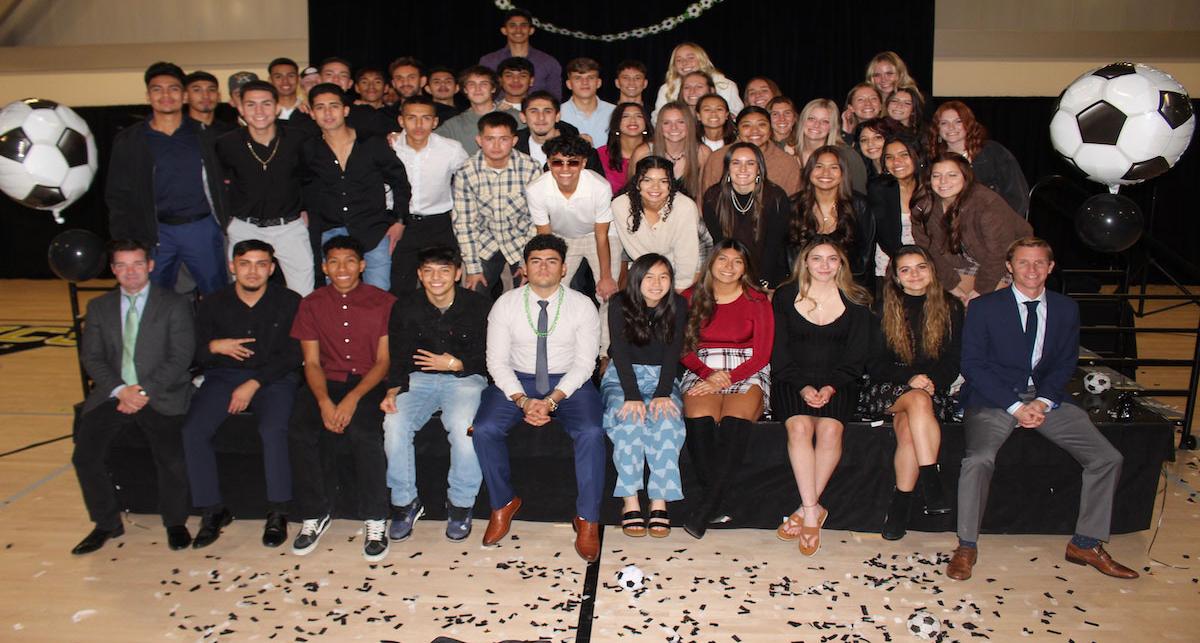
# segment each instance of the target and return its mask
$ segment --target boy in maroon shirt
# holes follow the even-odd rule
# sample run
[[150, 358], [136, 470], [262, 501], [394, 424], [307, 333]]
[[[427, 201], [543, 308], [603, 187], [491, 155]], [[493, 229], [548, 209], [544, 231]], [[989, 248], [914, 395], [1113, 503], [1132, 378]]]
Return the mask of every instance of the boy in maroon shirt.
[[304, 523], [293, 545], [293, 554], [305, 555], [311, 552], [330, 523], [330, 510], [337, 485], [336, 436], [343, 435], [350, 440], [357, 478], [355, 486], [359, 496], [359, 512], [365, 520], [364, 558], [373, 563], [386, 557], [389, 547], [385, 529], [389, 506], [380, 404], [387, 390], [383, 383], [389, 368], [388, 323], [395, 296], [361, 281], [365, 265], [363, 244], [349, 236], [330, 238], [323, 246], [323, 269], [331, 283], [314, 291], [301, 301], [290, 335], [300, 341], [305, 364], [304, 373], [307, 385], [298, 392], [289, 432], [295, 511]]

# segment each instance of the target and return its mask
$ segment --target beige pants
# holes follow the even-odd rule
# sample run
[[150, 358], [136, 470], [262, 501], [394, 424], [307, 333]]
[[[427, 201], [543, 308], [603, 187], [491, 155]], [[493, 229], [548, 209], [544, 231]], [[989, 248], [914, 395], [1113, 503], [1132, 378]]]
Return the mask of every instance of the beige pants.
[[[568, 249], [566, 259], [567, 272], [563, 282], [569, 285], [583, 261], [587, 261], [593, 275], [598, 280], [600, 273], [600, 266], [595, 237], [594, 233], [581, 237], [566, 239]], [[615, 282], [620, 276], [622, 249], [619, 238], [614, 233], [608, 236], [610, 248], [610, 276]], [[600, 355], [606, 357], [609, 344], [609, 332], [607, 318], [608, 302], [601, 302], [599, 311], [601, 332]]]

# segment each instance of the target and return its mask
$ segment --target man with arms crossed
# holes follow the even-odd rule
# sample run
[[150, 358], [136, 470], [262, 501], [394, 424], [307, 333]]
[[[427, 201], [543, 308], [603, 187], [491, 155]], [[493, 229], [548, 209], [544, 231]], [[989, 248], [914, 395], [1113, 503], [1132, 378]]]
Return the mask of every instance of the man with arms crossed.
[[977, 542], [981, 520], [985, 510], [996, 454], [1014, 429], [1034, 429], [1074, 457], [1083, 467], [1080, 507], [1075, 533], [1066, 547], [1066, 561], [1091, 566], [1107, 576], [1126, 579], [1138, 578], [1138, 573], [1113, 560], [1102, 545], [1110, 536], [1112, 504], [1124, 457], [1102, 436], [1083, 409], [1071, 403], [1065, 388], [1077, 368], [1079, 345], [1079, 309], [1072, 299], [1044, 288], [1048, 276], [1054, 268], [1053, 251], [1047, 242], [1030, 236], [1016, 241], [1009, 247], [1006, 264], [1014, 284], [971, 301], [963, 330], [961, 370], [966, 381], [960, 395], [966, 411], [964, 425], [966, 448], [959, 479], [958, 542], [945, 574], [953, 580], [969, 580], [978, 556]]
[[605, 475], [605, 434], [601, 425], [602, 406], [598, 391], [590, 381], [598, 351], [600, 319], [590, 298], [564, 287], [566, 243], [555, 235], [538, 235], [525, 244], [524, 255], [528, 284], [504, 294], [494, 305], [488, 319], [487, 368], [495, 383], [484, 390], [474, 424], [473, 438], [493, 509], [483, 540], [483, 546], [495, 545], [507, 535], [512, 519], [523, 503], [512, 488], [507, 437], [512, 429], [523, 422], [538, 428], [556, 419], [574, 442], [577, 490], [576, 515], [572, 522], [576, 532], [575, 550], [585, 561], [594, 562], [599, 556], [599, 515]]

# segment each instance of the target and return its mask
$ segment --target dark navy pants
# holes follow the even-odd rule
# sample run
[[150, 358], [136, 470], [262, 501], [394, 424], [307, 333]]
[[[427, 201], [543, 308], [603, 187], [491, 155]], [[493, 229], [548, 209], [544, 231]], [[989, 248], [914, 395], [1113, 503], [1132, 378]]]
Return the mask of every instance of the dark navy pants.
[[224, 235], [213, 215], [197, 221], [178, 225], [158, 224], [159, 236], [158, 244], [154, 250], [155, 268], [149, 277], [155, 285], [171, 290], [175, 289], [180, 263], [186, 265], [200, 295], [207, 295], [224, 287], [230, 282], [224, 249]]
[[[574, 444], [577, 491], [577, 514], [588, 521], [599, 522], [605, 475], [605, 433], [602, 426], [603, 410], [599, 393], [591, 382], [587, 381], [569, 397], [563, 400], [552, 417], [570, 436]], [[513, 499], [509, 453], [506, 441], [510, 430], [524, 421], [522, 412], [496, 385], [490, 385], [483, 391], [473, 427], [473, 441], [486, 484], [492, 509], [499, 509]], [[542, 397], [535, 391], [535, 375], [516, 373], [527, 395], [535, 398]], [[551, 389], [556, 385], [562, 376], [550, 374]]]

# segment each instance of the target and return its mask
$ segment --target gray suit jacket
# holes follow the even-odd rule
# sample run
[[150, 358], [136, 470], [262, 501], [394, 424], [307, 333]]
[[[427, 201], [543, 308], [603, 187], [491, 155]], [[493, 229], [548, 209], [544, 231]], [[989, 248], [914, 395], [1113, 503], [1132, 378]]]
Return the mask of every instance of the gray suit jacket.
[[[193, 359], [195, 339], [192, 306], [187, 297], [150, 285], [150, 294], [143, 311], [136, 343], [134, 361], [139, 383], [150, 397], [149, 406], [163, 415], [181, 415], [186, 413], [193, 389], [189, 367]], [[89, 301], [81, 343], [80, 359], [85, 369], [94, 382], [94, 388], [85, 401], [84, 412], [91, 411], [107, 401], [113, 389], [121, 384], [122, 324], [120, 313], [120, 288]]]

